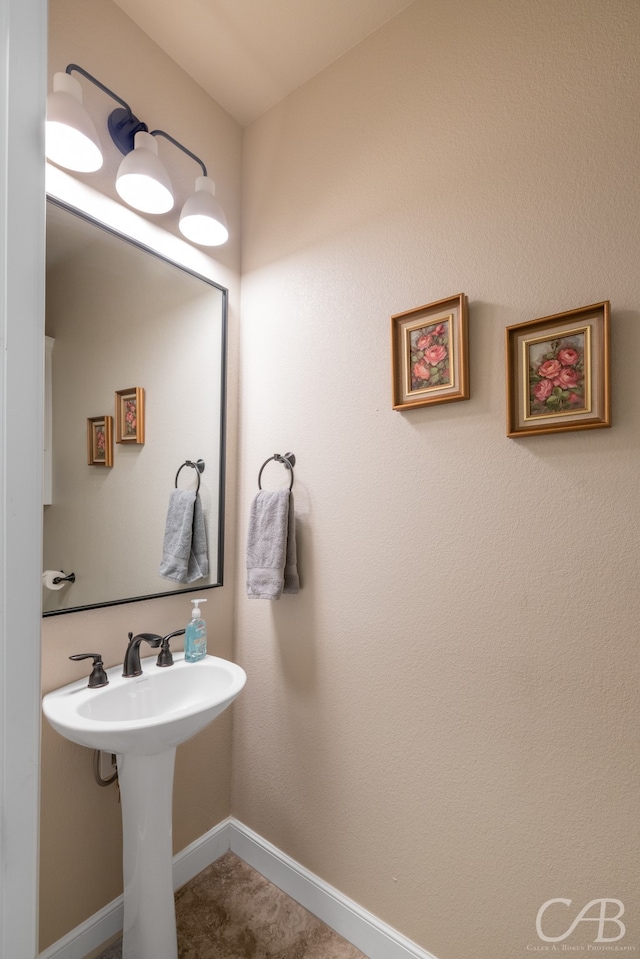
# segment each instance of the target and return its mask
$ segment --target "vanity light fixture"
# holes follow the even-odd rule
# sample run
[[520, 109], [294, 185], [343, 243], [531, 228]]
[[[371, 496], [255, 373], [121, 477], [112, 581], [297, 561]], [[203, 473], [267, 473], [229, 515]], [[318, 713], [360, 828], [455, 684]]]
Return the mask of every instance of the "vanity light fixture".
[[103, 157], [97, 130], [82, 101], [82, 89], [80, 83], [68, 73], [55, 73], [52, 90], [47, 99], [46, 146], [46, 156], [60, 166], [79, 172], [94, 172], [102, 167]]
[[182, 209], [179, 225], [181, 231], [186, 238], [199, 245], [216, 246], [225, 243], [228, 237], [228, 231], [223, 211], [215, 196], [215, 184], [208, 176], [204, 175], [196, 179], [196, 192], [187, 199]]
[[174, 201], [171, 183], [167, 172], [158, 157], [158, 147], [154, 136], [148, 132], [138, 131], [134, 138], [134, 147], [123, 159], [119, 167], [116, 179], [116, 189], [121, 198], [132, 207], [146, 213], [165, 213], [173, 209]]
[[169, 212], [174, 207], [174, 196], [169, 176], [158, 155], [157, 137], [163, 137], [194, 160], [201, 167], [202, 175], [197, 177], [194, 192], [183, 205], [179, 223], [180, 230], [187, 239], [199, 245], [217, 247], [228, 240], [228, 229], [223, 211], [215, 197], [215, 185], [208, 175], [204, 163], [181, 143], [162, 130], [149, 130], [147, 125], [136, 117], [127, 103], [77, 64], [69, 64], [65, 72], [54, 74], [54, 88], [47, 101], [46, 156], [58, 165], [79, 172], [93, 172], [102, 166], [102, 150], [96, 129], [82, 102], [81, 84], [70, 74], [76, 71], [121, 105], [108, 116], [108, 129], [113, 142], [124, 156], [116, 176], [116, 191], [129, 206], [146, 213], [157, 214]]

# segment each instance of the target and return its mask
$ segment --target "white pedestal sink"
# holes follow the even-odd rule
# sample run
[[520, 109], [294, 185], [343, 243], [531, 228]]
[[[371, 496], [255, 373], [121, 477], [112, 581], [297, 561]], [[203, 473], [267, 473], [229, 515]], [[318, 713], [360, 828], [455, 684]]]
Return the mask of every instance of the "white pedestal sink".
[[186, 663], [182, 654], [174, 654], [174, 666], [159, 668], [153, 657], [142, 660], [143, 675], [133, 678], [122, 678], [122, 665], [108, 670], [109, 686], [89, 690], [86, 678], [49, 693], [43, 699], [43, 712], [54, 729], [74, 743], [116, 754], [122, 803], [124, 899], [123, 959], [177, 959], [176, 925], [172, 876], [172, 789], [176, 746], [204, 728], [232, 702], [246, 683], [246, 672], [234, 663], [209, 655], [197, 663]]

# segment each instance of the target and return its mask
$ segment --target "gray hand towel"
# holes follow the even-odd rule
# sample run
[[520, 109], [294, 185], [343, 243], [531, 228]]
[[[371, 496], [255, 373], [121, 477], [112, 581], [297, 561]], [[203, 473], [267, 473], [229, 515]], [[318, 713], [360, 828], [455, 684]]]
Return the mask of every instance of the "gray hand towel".
[[284, 573], [284, 580], [283, 593], [298, 593], [299, 589], [299, 578], [297, 568], [297, 552], [295, 526], [295, 515], [293, 494], [289, 493], [289, 500], [287, 542]]
[[208, 557], [205, 524], [200, 498], [196, 490], [185, 490], [173, 489], [170, 496], [164, 538], [162, 559], [159, 571], [161, 577], [180, 583], [189, 583], [208, 575]]
[[261, 490], [255, 497], [250, 508], [247, 547], [247, 594], [249, 598], [279, 599], [285, 587], [285, 567], [287, 567], [287, 592], [298, 592], [298, 580], [296, 568], [295, 523], [289, 489], [284, 488], [276, 491]]

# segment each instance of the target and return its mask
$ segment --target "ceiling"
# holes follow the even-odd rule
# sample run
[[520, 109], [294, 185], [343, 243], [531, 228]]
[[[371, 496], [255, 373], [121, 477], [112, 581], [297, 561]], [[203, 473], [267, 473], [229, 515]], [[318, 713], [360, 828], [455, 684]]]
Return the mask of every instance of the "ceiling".
[[214, 99], [243, 125], [248, 124], [342, 55], [410, 4], [414, 0], [113, 0], [125, 13]]

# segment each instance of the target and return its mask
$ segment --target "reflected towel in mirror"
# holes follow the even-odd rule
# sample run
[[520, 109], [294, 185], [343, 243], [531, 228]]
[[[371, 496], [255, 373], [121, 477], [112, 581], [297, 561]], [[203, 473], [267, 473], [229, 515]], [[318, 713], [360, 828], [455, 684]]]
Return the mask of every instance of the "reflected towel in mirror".
[[161, 577], [180, 583], [189, 583], [208, 575], [208, 559], [206, 533], [203, 512], [200, 498], [196, 490], [173, 489], [170, 495], [165, 530], [162, 559], [159, 571]]

